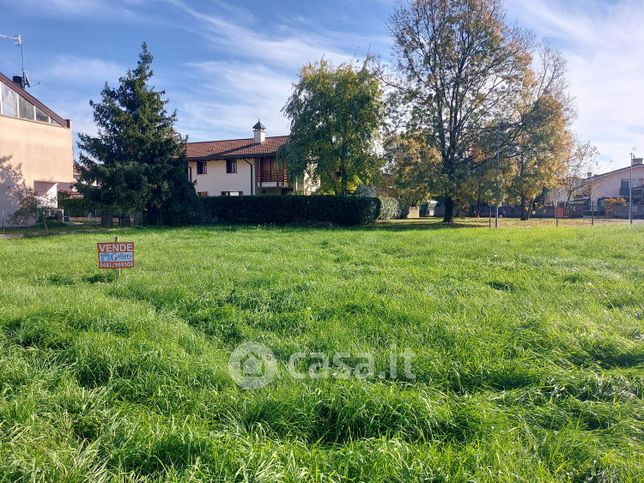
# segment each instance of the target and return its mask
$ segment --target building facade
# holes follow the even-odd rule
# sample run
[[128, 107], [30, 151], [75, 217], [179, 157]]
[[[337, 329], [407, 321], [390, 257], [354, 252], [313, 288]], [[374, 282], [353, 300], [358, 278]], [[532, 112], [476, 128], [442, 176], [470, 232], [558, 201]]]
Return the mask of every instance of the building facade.
[[310, 183], [304, 181], [292, 185], [289, 181], [286, 163], [280, 164], [277, 160], [278, 151], [288, 142], [289, 136], [266, 136], [266, 127], [259, 121], [253, 128], [253, 137], [244, 139], [222, 140], [188, 143], [187, 148], [189, 167], [189, 176], [199, 196], [244, 196], [283, 195], [295, 192], [309, 194], [313, 192], [315, 187]]
[[[571, 203], [579, 205], [585, 211], [593, 210], [601, 214], [605, 213], [608, 200], [621, 200], [627, 205], [632, 191], [633, 212], [636, 217], [644, 217], [644, 200], [642, 196], [644, 185], [644, 166], [641, 159], [634, 159], [632, 167], [629, 166], [605, 173], [590, 176], [584, 180], [580, 180], [580, 188], [571, 199]], [[548, 197], [548, 204], [563, 204], [566, 200], [567, 194], [559, 190], [553, 190]], [[627, 209], [617, 209], [619, 215], [623, 217]]]
[[8, 226], [12, 214], [17, 208], [22, 197], [26, 192], [31, 191], [55, 207], [59, 191], [69, 191], [73, 182], [73, 147], [71, 121], [64, 119], [26, 91], [18, 82], [0, 74], [0, 222]]

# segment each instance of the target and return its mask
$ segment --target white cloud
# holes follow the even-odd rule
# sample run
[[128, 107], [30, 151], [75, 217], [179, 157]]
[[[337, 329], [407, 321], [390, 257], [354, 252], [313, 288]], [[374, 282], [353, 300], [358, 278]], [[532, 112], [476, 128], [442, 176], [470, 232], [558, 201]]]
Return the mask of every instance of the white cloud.
[[509, 14], [518, 18], [520, 24], [533, 30], [540, 36], [544, 36], [557, 48], [561, 50], [568, 60], [570, 91], [576, 100], [578, 116], [574, 126], [577, 135], [583, 140], [589, 140], [598, 147], [602, 155], [602, 166], [604, 170], [627, 166], [633, 146], [639, 146], [639, 153], [644, 152], [644, 90], [641, 85], [644, 74], [644, 44], [640, 34], [644, 20], [644, 3], [640, 1], [626, 0], [619, 3], [608, 4], [600, 1], [558, 2], [551, 0], [532, 0], [528, 2], [513, 0], [508, 2]]
[[259, 117], [267, 127], [270, 135], [284, 134], [288, 132], [288, 123], [280, 111], [288, 96], [293, 78], [275, 71], [265, 65], [211, 61], [200, 63], [194, 63], [189, 65], [200, 88], [195, 91], [173, 96], [179, 101], [179, 119], [182, 130], [190, 135], [192, 140], [232, 137], [251, 137], [251, 127]]
[[310, 25], [292, 24], [286, 19], [280, 24], [272, 25], [273, 31], [268, 33], [249, 11], [241, 8], [227, 9], [224, 17], [219, 9], [197, 10], [182, 0], [167, 0], [197, 24], [190, 29], [199, 32], [215, 56], [221, 53], [229, 59], [232, 52], [237, 60], [215, 61], [210, 60], [187, 63], [191, 86], [179, 93], [173, 88], [173, 101], [177, 104], [181, 131], [191, 134], [191, 140], [198, 140], [229, 137], [250, 137], [251, 127], [259, 116], [267, 127], [270, 135], [288, 133], [288, 122], [280, 113], [290, 94], [292, 83], [297, 80], [298, 71], [304, 64], [324, 57], [337, 63], [351, 61], [359, 55], [365, 56], [373, 43], [382, 44], [383, 37], [366, 37], [353, 33], [323, 31]]
[[[110, 13], [111, 14], [120, 14], [129, 13], [128, 9], [124, 7], [117, 1], [110, 3], [100, 0], [22, 0], [19, 5], [23, 11], [39, 15], [46, 14], [55, 16], [76, 17]], [[15, 7], [15, 3], [8, 0], [0, 0], [0, 4], [4, 4]]]
[[71, 84], [77, 84], [94, 85], [98, 87], [102, 86], [105, 81], [112, 83], [127, 72], [127, 68], [117, 63], [97, 58], [91, 58], [68, 55], [60, 55], [53, 58], [48, 65], [39, 71], [40, 76], [49, 79], [51, 78], [65, 81]]
[[318, 59], [323, 55], [329, 58], [340, 62], [350, 60], [352, 55], [345, 53], [331, 43], [326, 35], [317, 35], [310, 31], [287, 29], [286, 25], [276, 26], [279, 33], [272, 35], [265, 33], [261, 22], [257, 22], [255, 26], [248, 21], [254, 18], [249, 12], [239, 9], [236, 22], [231, 21], [231, 16], [212, 13], [208, 10], [197, 10], [190, 6], [182, 0], [168, 0], [174, 5], [189, 15], [200, 24], [199, 33], [203, 36], [213, 49], [228, 52], [251, 60], [273, 65], [280, 68], [297, 66]]

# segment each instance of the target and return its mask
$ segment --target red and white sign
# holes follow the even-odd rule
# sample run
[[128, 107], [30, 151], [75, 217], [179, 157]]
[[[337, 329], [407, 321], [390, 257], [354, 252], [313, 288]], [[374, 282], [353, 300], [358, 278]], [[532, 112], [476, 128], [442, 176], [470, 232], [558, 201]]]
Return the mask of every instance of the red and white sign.
[[111, 242], [109, 243], [97, 243], [98, 259], [98, 269], [113, 269], [130, 268], [134, 267], [134, 242]]

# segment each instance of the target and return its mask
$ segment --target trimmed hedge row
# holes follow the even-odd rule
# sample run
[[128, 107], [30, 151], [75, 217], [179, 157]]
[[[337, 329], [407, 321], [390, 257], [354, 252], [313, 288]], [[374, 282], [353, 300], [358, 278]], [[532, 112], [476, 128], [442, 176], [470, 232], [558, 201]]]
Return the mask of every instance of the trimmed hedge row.
[[211, 197], [202, 199], [204, 216], [211, 222], [222, 223], [233, 223], [274, 224], [279, 225], [303, 223], [329, 223], [342, 226], [352, 226], [369, 224], [378, 219], [381, 205], [380, 200], [376, 198], [349, 196], [311, 196], [290, 195], [286, 196], [253, 196], [231, 197]]
[[69, 216], [78, 217], [83, 217], [87, 215], [87, 213], [95, 211], [95, 207], [92, 204], [82, 197], [74, 198], [59, 197], [58, 202], [58, 208], [65, 210], [65, 215]]
[[[353, 226], [370, 224], [377, 220], [381, 212], [381, 201], [377, 198], [350, 196], [311, 196], [290, 195], [286, 196], [207, 197], [200, 198], [202, 219], [206, 223], [265, 224], [285, 225], [290, 224], [327, 223], [343, 226]], [[83, 198], [60, 198], [58, 207], [65, 210], [65, 215], [84, 217], [90, 212], [103, 212]], [[199, 220], [186, 213], [185, 224], [198, 224]]]

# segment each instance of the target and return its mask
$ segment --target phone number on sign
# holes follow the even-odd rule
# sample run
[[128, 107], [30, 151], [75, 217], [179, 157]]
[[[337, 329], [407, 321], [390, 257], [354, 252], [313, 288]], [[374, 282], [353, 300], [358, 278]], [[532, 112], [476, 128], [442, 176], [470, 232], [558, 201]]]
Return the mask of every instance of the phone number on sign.
[[134, 266], [134, 262], [132, 261], [126, 261], [124, 262], [99, 262], [99, 268], [129, 268]]

